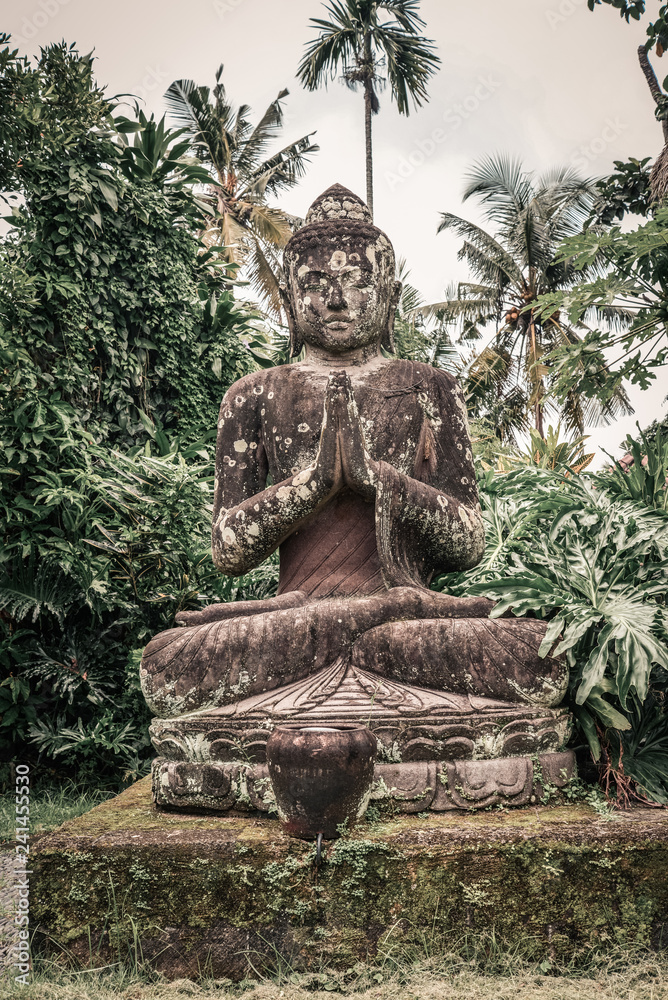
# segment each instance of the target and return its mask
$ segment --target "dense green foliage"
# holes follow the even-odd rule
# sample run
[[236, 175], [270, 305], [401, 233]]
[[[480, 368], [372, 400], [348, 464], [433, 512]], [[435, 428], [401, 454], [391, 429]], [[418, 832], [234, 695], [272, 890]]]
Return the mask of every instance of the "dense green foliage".
[[628, 161], [614, 161], [615, 171], [610, 175], [599, 180], [594, 187], [595, 201], [590, 221], [606, 226], [612, 225], [616, 221], [621, 221], [626, 214], [649, 215], [651, 203], [649, 156], [639, 160], [630, 156]]
[[480, 485], [486, 532], [486, 549], [482, 562], [471, 572], [440, 577], [437, 586], [458, 595], [483, 594], [498, 601], [493, 618], [512, 608], [514, 615], [528, 614], [550, 622], [541, 652], [566, 652], [571, 670], [569, 702], [596, 761], [606, 755], [623, 794], [624, 779], [633, 778], [647, 796], [668, 804], [668, 716], [663, 709], [668, 683], [668, 517], [665, 512], [665, 480], [668, 473], [668, 450], [658, 436], [655, 442], [643, 442], [650, 461], [644, 466], [637, 462], [631, 475], [612, 469], [594, 476], [579, 475], [565, 464], [559, 469], [531, 467], [500, 475], [487, 471]]
[[[15, 234], [3, 242], [0, 260], [0, 315], [6, 364], [10, 373], [19, 372], [24, 402], [55, 393], [75, 407], [82, 424], [98, 435], [127, 443], [146, 436], [139, 412], [187, 435], [204, 423], [211, 427], [217, 416], [224, 359], [226, 382], [247, 370], [248, 354], [225, 334], [236, 321], [229, 277], [202, 252], [194, 228], [200, 212], [188, 187], [204, 174], [198, 168], [178, 162], [188, 146], [184, 143], [171, 144], [160, 123], [112, 118], [114, 107], [93, 84], [91, 63], [61, 45], [47, 48], [35, 70], [5, 54], [4, 89], [9, 92], [2, 158], [17, 164], [4, 178], [4, 191], [18, 191], [24, 202], [11, 213]], [[138, 132], [134, 145], [128, 145], [123, 133]], [[245, 317], [238, 316], [239, 328], [243, 330]], [[27, 403], [32, 418], [35, 403]]]
[[614, 321], [614, 309], [624, 323], [599, 323], [595, 329], [589, 329], [578, 342], [557, 346], [548, 359], [554, 370], [554, 393], [563, 400], [574, 391], [589, 399], [598, 399], [604, 405], [625, 379], [646, 389], [668, 358], [668, 341], [666, 323], [668, 304], [668, 207], [662, 206], [656, 210], [654, 217], [632, 231], [626, 232], [616, 225], [607, 231], [593, 228], [564, 240], [557, 257], [558, 262], [566, 263], [584, 278], [595, 269], [599, 275], [591, 280], [582, 280], [567, 290], [557, 290], [541, 296], [535, 310], [540, 317], [552, 316], [556, 310], [563, 311], [571, 324], [606, 315]]
[[255, 365], [246, 343], [259, 336], [248, 312], [235, 302], [233, 276], [197, 239], [201, 213], [191, 187], [202, 179], [201, 168], [183, 159], [187, 146], [159, 122], [123, 119], [94, 83], [90, 60], [61, 44], [44, 49], [35, 67], [7, 47], [0, 55], [0, 163], [5, 198], [11, 202], [13, 231], [0, 245], [0, 424], [2, 548], [0, 568], [0, 658], [5, 676], [0, 683], [0, 729], [5, 745], [27, 738], [29, 727], [49, 758], [114, 781], [121, 766], [136, 775], [146, 746], [146, 710], [138, 689], [136, 651], [154, 631], [170, 626], [178, 609], [235, 593], [213, 573], [208, 539], [212, 482], [210, 443], [215, 431], [219, 402], [227, 386]]

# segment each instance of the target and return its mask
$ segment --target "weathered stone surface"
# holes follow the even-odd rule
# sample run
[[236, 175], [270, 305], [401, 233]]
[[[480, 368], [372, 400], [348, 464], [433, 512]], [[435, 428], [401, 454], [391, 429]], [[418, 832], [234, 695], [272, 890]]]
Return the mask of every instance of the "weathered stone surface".
[[392, 329], [400, 285], [395, 279], [395, 256], [388, 237], [374, 226], [362, 200], [337, 184], [318, 198], [285, 250], [285, 303], [294, 354], [305, 349], [305, 360], [246, 376], [230, 388], [222, 403], [218, 428], [212, 549], [217, 566], [230, 575], [243, 574], [280, 548], [279, 596], [265, 601], [223, 604], [177, 616], [182, 626], [157, 635], [145, 649], [141, 674], [146, 699], [156, 715], [169, 718], [205, 708], [237, 720], [251, 730], [283, 713], [298, 719], [312, 711], [345, 712], [385, 709], [389, 718], [469, 715], [524, 705], [531, 712], [559, 704], [567, 686], [565, 660], [537, 654], [547, 626], [540, 621], [489, 618], [492, 603], [481, 598], [457, 598], [428, 590], [434, 574], [473, 567], [483, 555], [484, 538], [463, 396], [452, 376], [429, 365], [388, 358], [380, 349], [392, 350]]
[[[355, 711], [355, 704], [348, 689], [344, 708], [338, 698], [330, 711], [327, 701], [312, 708], [304, 707], [295, 715], [304, 725], [331, 725], [362, 720], [378, 739], [378, 759], [387, 761], [480, 759], [561, 751], [570, 733], [570, 714], [564, 709], [533, 710], [517, 706], [486, 708], [468, 706], [466, 714], [446, 710], [443, 715], [400, 714], [396, 703], [386, 708], [381, 697], [366, 703], [366, 713]], [[199, 713], [175, 719], [154, 719], [151, 725], [152, 742], [161, 756], [173, 761], [263, 763], [266, 759], [266, 742], [275, 725], [292, 720], [295, 716], [258, 711], [239, 717], [223, 717], [214, 713]]]
[[[371, 797], [374, 801], [389, 804], [398, 812], [461, 810], [466, 811], [485, 809], [495, 805], [520, 806], [542, 799], [544, 786], [563, 789], [573, 778], [576, 770], [573, 751], [540, 755], [444, 762], [429, 760], [417, 760], [398, 763], [376, 763]], [[159, 757], [152, 762], [152, 800], [159, 806], [182, 810], [201, 809], [223, 811], [232, 809], [275, 813], [276, 804], [266, 764], [173, 762]]]
[[138, 929], [143, 955], [171, 977], [196, 976], [203, 971], [239, 979], [256, 969], [270, 967], [278, 951], [294, 969], [316, 969], [329, 962], [344, 968], [391, 947], [394, 959], [400, 959], [402, 946], [419, 942], [426, 933], [434, 946], [464, 932], [494, 928], [499, 940], [534, 942], [535, 955], [565, 959], [588, 947], [651, 942], [653, 930], [668, 920], [668, 815], [660, 810], [636, 811], [610, 822], [601, 821], [589, 806], [531, 807], [466, 815], [458, 812], [404, 816], [358, 827], [353, 837], [327, 844], [325, 860], [316, 872], [314, 845], [284, 836], [277, 820], [255, 816], [162, 813], [151, 806], [149, 782], [143, 780], [115, 799], [36, 841], [31, 886], [32, 918], [47, 936], [43, 942], [60, 961], [68, 953], [84, 964], [115, 961]]

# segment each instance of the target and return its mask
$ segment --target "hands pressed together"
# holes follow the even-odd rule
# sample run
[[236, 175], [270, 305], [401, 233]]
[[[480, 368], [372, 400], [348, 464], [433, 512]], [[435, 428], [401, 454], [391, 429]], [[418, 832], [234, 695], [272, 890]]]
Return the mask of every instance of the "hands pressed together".
[[347, 487], [360, 494], [365, 499], [371, 502], [375, 499], [379, 468], [379, 463], [372, 459], [366, 448], [359, 414], [353, 393], [350, 377], [345, 371], [337, 371], [330, 375], [325, 398], [324, 415], [316, 466], [316, 472], [330, 494], [334, 494]]

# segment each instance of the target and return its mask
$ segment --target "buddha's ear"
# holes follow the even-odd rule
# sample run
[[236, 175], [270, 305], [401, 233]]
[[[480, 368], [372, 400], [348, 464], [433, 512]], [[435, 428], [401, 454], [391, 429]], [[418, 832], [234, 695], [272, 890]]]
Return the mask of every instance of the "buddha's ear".
[[402, 281], [398, 280], [394, 280], [393, 287], [391, 292], [392, 310], [393, 314], [398, 305], [403, 287]]
[[303, 341], [297, 330], [291, 294], [289, 289], [284, 282], [279, 282], [279, 289], [282, 305], [286, 315], [290, 338], [290, 358], [298, 357], [304, 346]]
[[395, 319], [395, 314], [403, 287], [401, 281], [395, 280], [390, 292], [388, 310], [387, 323], [381, 339], [381, 345], [384, 350], [392, 354], [396, 353], [393, 334]]

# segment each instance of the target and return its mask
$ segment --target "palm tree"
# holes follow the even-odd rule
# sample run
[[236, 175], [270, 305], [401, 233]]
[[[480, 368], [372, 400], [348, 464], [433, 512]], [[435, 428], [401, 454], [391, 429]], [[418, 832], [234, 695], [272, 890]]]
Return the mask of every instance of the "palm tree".
[[[440, 64], [440, 59], [433, 51], [434, 43], [417, 32], [425, 23], [418, 14], [419, 0], [333, 0], [326, 8], [332, 20], [312, 18], [310, 22], [319, 34], [308, 46], [297, 72], [298, 79], [309, 90], [314, 90], [336, 76], [340, 68], [345, 83], [353, 90], [362, 85], [364, 96], [367, 206], [373, 217], [372, 142], [371, 117], [379, 111], [378, 91], [389, 80], [392, 96], [401, 114], [408, 115], [410, 110], [409, 99], [418, 108], [428, 99], [426, 84]], [[387, 14], [389, 18], [381, 22], [381, 13]]]
[[198, 86], [191, 80], [179, 80], [172, 83], [165, 96], [169, 109], [189, 140], [192, 152], [210, 171], [211, 181], [202, 199], [209, 212], [208, 224], [202, 236], [207, 245], [221, 246], [224, 257], [228, 262], [247, 266], [251, 283], [275, 317], [280, 317], [280, 301], [278, 279], [280, 273], [279, 252], [291, 235], [295, 220], [279, 209], [267, 205], [267, 197], [294, 186], [304, 173], [308, 157], [320, 148], [311, 142], [311, 133], [267, 156], [268, 149], [283, 127], [283, 100], [289, 92], [283, 89], [269, 106], [255, 127], [249, 120], [251, 109], [245, 104], [235, 110], [229, 101], [221, 78], [223, 65], [216, 72], [216, 85], [211, 93], [208, 87]]
[[396, 270], [397, 278], [402, 284], [402, 292], [396, 309], [393, 336], [395, 355], [400, 358], [429, 364], [458, 375], [461, 365], [461, 355], [452, 343], [447, 325], [442, 322], [430, 325], [421, 310], [424, 301], [419, 291], [410, 281], [410, 272], [405, 258], [401, 257], [397, 261]]
[[[460, 327], [463, 342], [482, 338], [481, 328], [492, 322], [497, 327], [492, 341], [469, 362], [466, 378], [469, 402], [473, 414], [485, 413], [494, 420], [500, 439], [512, 441], [516, 430], [527, 430], [529, 413], [539, 434], [544, 437], [544, 410], [555, 406], [550, 397], [550, 362], [544, 358], [553, 348], [581, 340], [576, 330], [557, 313], [542, 317], [534, 308], [539, 295], [568, 287], [586, 279], [586, 274], [554, 259], [563, 238], [580, 232], [592, 205], [592, 184], [565, 167], [535, 179], [518, 161], [502, 156], [487, 157], [472, 167], [463, 200], [475, 197], [481, 202], [486, 219], [494, 225], [495, 235], [452, 213], [442, 213], [438, 232], [449, 229], [465, 240], [457, 256], [467, 262], [475, 279], [447, 289], [447, 299], [422, 309]], [[561, 406], [560, 418], [569, 432], [582, 432], [586, 423], [612, 419], [621, 412], [632, 412], [626, 395], [620, 387], [604, 407], [571, 391]], [[623, 323], [622, 311], [612, 305], [601, 313], [608, 322]]]

